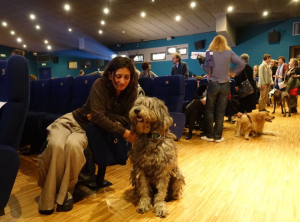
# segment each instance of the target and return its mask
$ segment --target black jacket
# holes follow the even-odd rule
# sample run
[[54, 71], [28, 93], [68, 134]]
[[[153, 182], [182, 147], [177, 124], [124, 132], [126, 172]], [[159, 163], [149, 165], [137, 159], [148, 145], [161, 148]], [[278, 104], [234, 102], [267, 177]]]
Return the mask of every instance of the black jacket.
[[[257, 87], [255, 82], [253, 78], [253, 70], [251, 66], [247, 64], [246, 65], [244, 69], [240, 74], [241, 75], [237, 76], [234, 78], [236, 82], [236, 86], [239, 86], [240, 84], [248, 78], [248, 79], [250, 83], [254, 89], [255, 90], [257, 90]], [[246, 77], [247, 75], [247, 78]]]
[[178, 69], [175, 64], [172, 66], [171, 75], [182, 75], [186, 78], [190, 77], [189, 76], [189, 71], [187, 63], [183, 62], [179, 62]]

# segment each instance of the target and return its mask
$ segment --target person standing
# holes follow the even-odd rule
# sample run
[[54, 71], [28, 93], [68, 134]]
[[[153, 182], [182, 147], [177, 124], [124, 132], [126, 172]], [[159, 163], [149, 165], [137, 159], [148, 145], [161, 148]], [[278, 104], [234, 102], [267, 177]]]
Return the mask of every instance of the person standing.
[[285, 57], [281, 56], [279, 57], [278, 58], [278, 63], [279, 65], [276, 71], [276, 75], [272, 77], [276, 78], [275, 79], [275, 83], [274, 84], [276, 89], [278, 90], [285, 91], [285, 87], [281, 89], [279, 87], [279, 83], [284, 82], [284, 77], [289, 68], [288, 64], [285, 63]]
[[230, 83], [230, 77], [229, 73], [231, 61], [237, 65], [235, 72], [237, 75], [243, 70], [245, 66], [245, 62], [234, 53], [228, 45], [225, 36], [219, 35], [214, 38], [209, 47], [208, 50], [213, 53], [212, 57], [215, 62], [213, 67], [208, 63], [201, 65], [202, 69], [208, 74], [209, 78], [206, 103], [205, 107], [206, 129], [206, 136], [201, 137], [202, 140], [212, 142], [216, 142], [218, 143], [226, 140], [222, 137], [224, 117], [226, 108], [228, 101], [229, 95], [231, 90]]
[[[284, 90], [290, 94], [290, 90], [294, 89], [295, 88], [299, 88], [300, 84], [300, 73], [296, 73], [296, 72], [295, 68], [299, 65], [297, 60], [296, 58], [292, 58], [289, 63], [290, 69], [287, 71], [285, 80], [286, 86], [286, 90]], [[291, 109], [291, 113], [297, 113], [297, 104], [298, 96], [296, 95], [290, 95]]]
[[152, 78], [153, 79], [157, 77], [156, 73], [155, 75], [151, 70], [150, 72], [151, 68], [151, 63], [148, 61], [146, 61], [142, 63], [142, 67], [143, 71], [140, 73], [139, 78], [148, 77]]
[[80, 70], [80, 72], [78, 76], [83, 76], [84, 74], [84, 70]]
[[253, 68], [253, 78], [255, 78], [259, 76], [258, 72], [259, 66], [258, 65], [254, 65]]
[[269, 64], [270, 64], [271, 60], [271, 55], [267, 54], [264, 54], [262, 63], [259, 67], [259, 79], [258, 86], [260, 89], [259, 107], [259, 111], [265, 111], [270, 112], [265, 109], [267, 101], [269, 97], [268, 96], [270, 85], [273, 85], [272, 72], [272, 71]]
[[256, 93], [255, 93], [257, 89], [256, 84], [253, 78], [253, 71], [252, 67], [248, 64], [249, 62], [249, 55], [247, 54], [242, 54], [241, 57], [246, 63], [246, 65], [241, 75], [237, 76], [234, 78], [236, 82], [237, 87], [236, 88], [238, 91], [238, 88], [241, 84], [244, 81], [248, 79], [248, 80], [253, 88], [254, 89], [254, 93], [251, 94], [239, 99], [240, 104], [239, 109], [240, 112], [245, 113], [245, 112], [249, 113], [256, 109]]
[[173, 53], [172, 57], [172, 61], [174, 65], [172, 66], [171, 75], [182, 75], [186, 78], [189, 78], [189, 71], [187, 63], [181, 61], [181, 55], [178, 53]]
[[278, 68], [276, 65], [276, 60], [273, 60], [272, 58], [270, 65], [272, 70], [272, 74], [273, 80], [274, 82], [275, 78], [273, 76], [275, 76]]

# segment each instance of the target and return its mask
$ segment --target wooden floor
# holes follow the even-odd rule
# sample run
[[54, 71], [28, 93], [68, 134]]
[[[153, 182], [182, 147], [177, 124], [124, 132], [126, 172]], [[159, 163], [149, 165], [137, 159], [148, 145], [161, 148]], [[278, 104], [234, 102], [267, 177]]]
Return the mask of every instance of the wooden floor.
[[273, 123], [266, 123], [266, 129], [281, 133], [282, 137], [264, 136], [248, 140], [234, 137], [234, 125], [225, 122], [224, 136], [226, 141], [219, 144], [200, 141], [199, 133], [198, 131], [190, 141], [186, 141], [184, 137], [177, 143], [179, 152], [179, 164], [186, 178], [186, 185], [182, 199], [167, 203], [169, 214], [166, 219], [158, 219], [151, 211], [143, 215], [138, 214], [135, 210], [138, 200], [129, 183], [129, 170], [131, 166], [109, 166], [106, 179], [110, 180], [115, 185], [95, 192], [83, 187], [79, 187], [74, 195], [77, 201], [72, 211], [65, 213], [56, 212], [48, 217], [38, 214], [38, 200], [41, 190], [37, 185], [38, 177], [36, 158], [20, 156], [21, 165], [6, 211], [6, 215], [0, 218], [0, 221], [56, 221], [161, 221], [189, 221], [262, 222], [285, 222], [300, 221], [300, 130], [299, 126], [300, 120], [300, 114], [283, 118], [278, 107], [276, 117]]

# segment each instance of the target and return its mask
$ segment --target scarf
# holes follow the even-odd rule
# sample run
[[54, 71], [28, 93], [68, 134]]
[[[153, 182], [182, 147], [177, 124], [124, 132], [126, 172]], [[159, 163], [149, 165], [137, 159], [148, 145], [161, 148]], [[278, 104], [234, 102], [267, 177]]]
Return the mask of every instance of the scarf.
[[270, 75], [272, 75], [272, 71], [269, 65], [270, 64], [267, 64], [264, 60], [262, 64], [266, 67], [266, 68], [268, 71]]
[[[282, 77], [283, 68], [285, 63], [283, 63], [283, 64], [279, 66], [276, 72], [277, 75], [281, 77]], [[276, 84], [277, 84], [283, 81], [281, 78], [276, 78]]]

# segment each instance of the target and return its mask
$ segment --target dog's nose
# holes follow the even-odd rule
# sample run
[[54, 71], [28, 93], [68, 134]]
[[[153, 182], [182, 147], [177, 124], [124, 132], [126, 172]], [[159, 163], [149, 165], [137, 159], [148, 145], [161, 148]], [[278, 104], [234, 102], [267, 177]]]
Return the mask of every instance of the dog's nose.
[[140, 113], [140, 109], [134, 109], [135, 114], [139, 114]]

